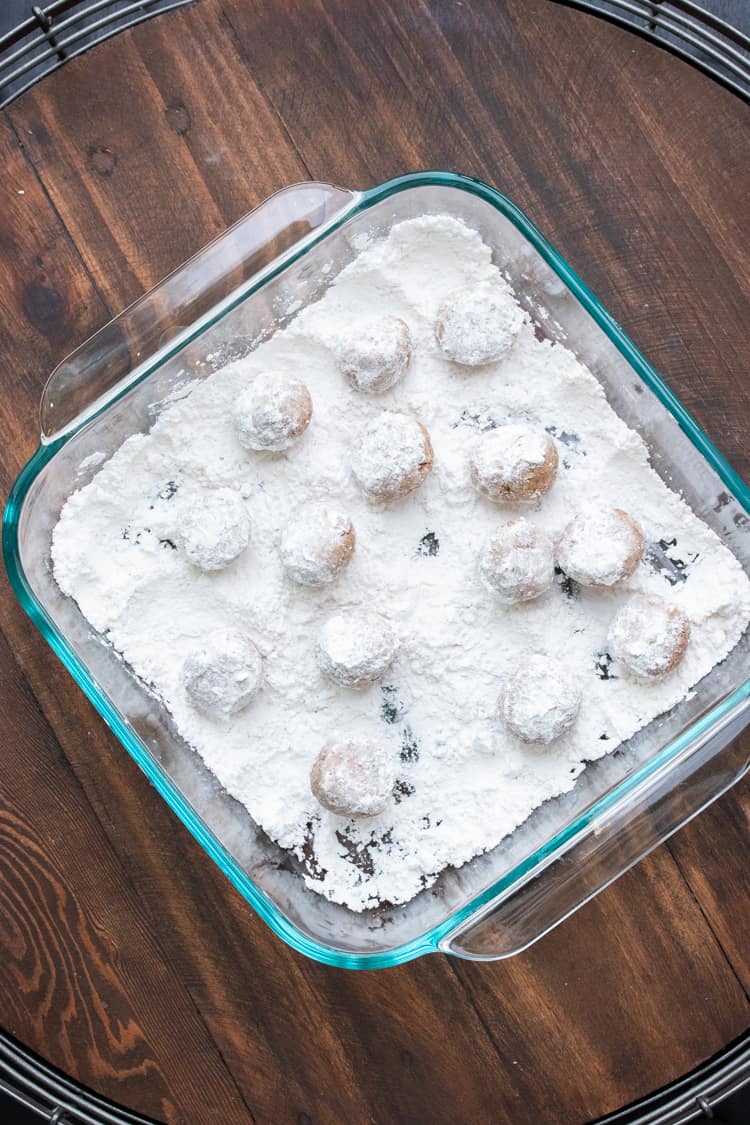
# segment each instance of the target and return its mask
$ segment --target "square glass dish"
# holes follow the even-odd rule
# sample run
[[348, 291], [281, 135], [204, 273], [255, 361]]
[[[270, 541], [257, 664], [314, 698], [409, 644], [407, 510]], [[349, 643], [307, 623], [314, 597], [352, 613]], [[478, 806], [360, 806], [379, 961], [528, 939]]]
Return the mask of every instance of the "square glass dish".
[[473, 959], [492, 959], [518, 952], [567, 916], [727, 789], [749, 767], [749, 753], [735, 737], [750, 719], [749, 634], [677, 707], [656, 719], [612, 754], [589, 764], [570, 792], [539, 807], [509, 838], [459, 869], [446, 869], [435, 884], [404, 905], [356, 913], [306, 888], [295, 860], [267, 838], [243, 807], [225, 793], [199, 757], [177, 734], [171, 716], [93, 629], [53, 580], [50, 557], [51, 534], [67, 497], [87, 482], [130, 434], [148, 430], [160, 411], [226, 362], [246, 354], [324, 292], [338, 272], [354, 258], [363, 233], [387, 233], [396, 222], [430, 213], [448, 213], [480, 232], [542, 334], [571, 348], [599, 379], [614, 410], [646, 440], [654, 468], [750, 569], [750, 492], [638, 350], [551, 245], [507, 198], [478, 180], [439, 172], [404, 176], [359, 194], [316, 182], [289, 187], [264, 202], [57, 366], [41, 399], [41, 446], [18, 478], [4, 513], [3, 548], [10, 581], [24, 609], [159, 793], [253, 908], [294, 948], [325, 963], [354, 968], [381, 968], [438, 950]]

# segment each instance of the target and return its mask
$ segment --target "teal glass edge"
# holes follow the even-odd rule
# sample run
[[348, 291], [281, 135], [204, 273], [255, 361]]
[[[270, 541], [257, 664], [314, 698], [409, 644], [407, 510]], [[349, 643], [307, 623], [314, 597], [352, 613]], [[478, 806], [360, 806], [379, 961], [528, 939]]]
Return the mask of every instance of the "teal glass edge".
[[[125, 718], [100, 691], [94, 679], [59, 632], [28, 585], [19, 560], [18, 527], [23, 502], [35, 478], [78, 427], [60, 438], [40, 446], [21, 472], [10, 493], [3, 515], [2, 541], [4, 561], [12, 589], [28, 616], [130, 755], [179, 819], [259, 916], [292, 948], [321, 963], [351, 969], [374, 969], [395, 966], [438, 950], [442, 940], [511, 887], [567, 847], [593, 822], [681, 754], [742, 701], [750, 699], [750, 678], [651, 759], [499, 880], [443, 922], [412, 941], [385, 953], [357, 954], [332, 948], [302, 933], [246, 874], [205, 825], [151, 755]], [[194, 335], [182, 334], [173, 349], [160, 352], [157, 364], [146, 364], [135, 380], [104, 405], [105, 410], [181, 348], [352, 217], [399, 192], [421, 186], [446, 186], [472, 193], [496, 208], [524, 235], [602, 329], [639, 376], [648, 385], [749, 515], [750, 490], [680, 401], [587, 286], [522, 211], [503, 194], [478, 179], [443, 171], [410, 174], [395, 178], [362, 193], [341, 214], [304, 242], [297, 253], [286, 255], [277, 269], [264, 270], [261, 281], [243, 287], [236, 297], [224, 303], [214, 319], [203, 320]], [[88, 425], [101, 410], [87, 416], [82, 425]]]

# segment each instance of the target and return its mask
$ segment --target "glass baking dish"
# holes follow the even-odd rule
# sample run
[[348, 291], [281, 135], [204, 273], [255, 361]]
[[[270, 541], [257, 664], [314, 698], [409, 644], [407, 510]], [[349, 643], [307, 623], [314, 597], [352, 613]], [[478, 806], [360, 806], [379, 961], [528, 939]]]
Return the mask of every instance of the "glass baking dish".
[[50, 538], [63, 504], [132, 433], [148, 429], [159, 412], [224, 363], [247, 352], [317, 297], [355, 255], [363, 233], [386, 233], [395, 222], [430, 212], [450, 213], [480, 231], [542, 333], [571, 347], [600, 380], [613, 407], [647, 442], [655, 469], [723, 539], [747, 569], [750, 563], [750, 492], [639, 351], [550, 244], [505, 196], [477, 180], [437, 171], [405, 176], [361, 193], [315, 183], [295, 185], [271, 197], [104, 328], [56, 368], [42, 395], [40, 447], [18, 478], [4, 513], [3, 548], [10, 581], [24, 609], [162, 797], [254, 909], [294, 948], [322, 962], [352, 968], [384, 968], [438, 950], [475, 960], [505, 957], [527, 946], [612, 881], [728, 788], [748, 768], [750, 751], [736, 736], [750, 719], [749, 630], [730, 655], [697, 685], [690, 698], [656, 720], [612, 754], [588, 766], [570, 792], [539, 807], [523, 825], [495, 848], [458, 869], [445, 870], [434, 885], [403, 906], [356, 913], [305, 888], [296, 861], [276, 846], [221, 788], [195, 752], [176, 734], [169, 714], [93, 629], [52, 580]]

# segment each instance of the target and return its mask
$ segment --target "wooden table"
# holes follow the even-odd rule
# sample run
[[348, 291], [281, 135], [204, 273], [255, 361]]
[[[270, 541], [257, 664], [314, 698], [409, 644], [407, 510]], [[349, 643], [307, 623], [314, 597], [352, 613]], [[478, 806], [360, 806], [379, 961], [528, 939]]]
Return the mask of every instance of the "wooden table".
[[[747, 475], [750, 416], [748, 237], [750, 222], [750, 109], [687, 65], [596, 19], [540, 0], [204, 1], [126, 33], [67, 66], [10, 106], [1, 117], [4, 172], [2, 176], [0, 466], [5, 491], [36, 444], [36, 408], [45, 375], [67, 351], [222, 229], [281, 185], [312, 177], [359, 188], [408, 170], [437, 166], [477, 174], [511, 195], [552, 239], [661, 370], [739, 470]], [[4, 582], [0, 595], [0, 1021], [12, 1034], [97, 1091], [159, 1120], [205, 1123], [580, 1123], [662, 1086], [721, 1049], [750, 1025], [749, 786], [742, 783], [628, 875], [527, 952], [504, 963], [471, 964], [434, 956], [388, 972], [349, 973], [319, 966], [290, 951], [257, 919], [161, 802], [23, 615]]]

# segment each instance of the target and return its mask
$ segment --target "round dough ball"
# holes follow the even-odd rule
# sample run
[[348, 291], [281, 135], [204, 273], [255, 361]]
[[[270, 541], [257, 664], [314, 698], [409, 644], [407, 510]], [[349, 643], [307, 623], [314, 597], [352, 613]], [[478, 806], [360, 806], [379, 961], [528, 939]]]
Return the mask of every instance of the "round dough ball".
[[355, 337], [339, 348], [337, 355], [337, 367], [353, 388], [366, 393], [381, 393], [395, 386], [405, 374], [410, 364], [413, 348], [408, 325], [402, 319], [392, 316], [385, 316], [372, 321], [363, 328], [357, 329]]
[[324, 745], [313, 763], [310, 776], [310, 789], [321, 805], [332, 813], [342, 816], [372, 816], [383, 812], [390, 802], [397, 777], [395, 763], [385, 747], [372, 739], [335, 737]]
[[557, 563], [568, 577], [584, 586], [609, 587], [633, 574], [642, 556], [644, 545], [644, 537], [640, 527], [629, 514], [619, 508], [605, 508], [577, 515], [566, 527], [557, 547]]
[[518, 422], [504, 425], [481, 434], [475, 446], [471, 464], [472, 479], [478, 490], [490, 500], [497, 503], [508, 502], [531, 501], [547, 493], [555, 480], [558, 464], [558, 452], [554, 441], [541, 426]]
[[658, 596], [637, 594], [630, 598], [614, 617], [609, 630], [609, 645], [613, 656], [625, 666], [634, 677], [645, 680], [658, 679], [673, 671], [684, 657], [690, 639], [690, 623], [683, 611]]
[[355, 608], [341, 611], [327, 619], [321, 630], [318, 643], [318, 660], [322, 671], [337, 684], [345, 687], [362, 688], [378, 680], [393, 662], [399, 648], [399, 642], [392, 628], [386, 619], [373, 610]]
[[182, 670], [182, 679], [188, 699], [197, 708], [212, 716], [228, 717], [244, 709], [256, 695], [262, 686], [263, 674], [262, 657], [254, 644], [244, 633], [227, 628], [214, 631], [185, 659]]
[[258, 375], [240, 395], [234, 407], [234, 422], [238, 439], [244, 448], [255, 451], [279, 452], [288, 448], [306, 429], [311, 419], [313, 406], [309, 390], [305, 384], [286, 375], [272, 372]]
[[355, 534], [350, 519], [335, 508], [323, 504], [300, 508], [289, 520], [282, 535], [280, 550], [281, 560], [287, 574], [292, 580], [304, 586], [317, 587], [329, 584], [343, 571], [350, 561], [355, 547]]
[[245, 503], [239, 494], [231, 488], [218, 488], [208, 494], [196, 497], [183, 513], [177, 537], [183, 552], [190, 563], [204, 571], [216, 571], [224, 568], [247, 548], [250, 536], [250, 522]]
[[500, 715], [508, 729], [524, 742], [546, 745], [558, 738], [573, 725], [578, 715], [581, 701], [581, 692], [572, 673], [562, 666], [555, 664], [551, 658], [541, 655], [531, 655], [508, 677], [500, 701]]
[[435, 333], [438, 343], [449, 359], [466, 366], [478, 366], [499, 360], [508, 352], [523, 322], [523, 313], [508, 285], [501, 283], [486, 283], [473, 288], [452, 293], [441, 305], [438, 311]]
[[428, 431], [420, 422], [408, 415], [387, 411], [379, 414], [365, 424], [353, 449], [352, 464], [354, 475], [361, 489], [370, 499], [389, 502], [404, 496], [419, 486], [432, 468], [433, 450]]
[[544, 532], [525, 519], [503, 522], [486, 540], [480, 552], [479, 561], [480, 573], [485, 585], [495, 593], [503, 603], [514, 604], [528, 601], [537, 597], [550, 587], [554, 579], [554, 554], [551, 540]]

